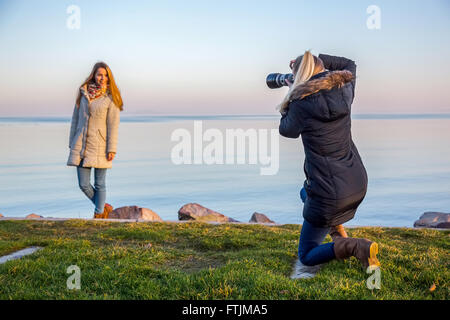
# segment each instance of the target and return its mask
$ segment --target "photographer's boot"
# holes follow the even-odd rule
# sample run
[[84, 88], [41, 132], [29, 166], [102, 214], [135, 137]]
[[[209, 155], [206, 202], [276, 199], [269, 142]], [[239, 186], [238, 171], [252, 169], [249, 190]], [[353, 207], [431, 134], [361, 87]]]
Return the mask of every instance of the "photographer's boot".
[[334, 252], [337, 259], [345, 259], [354, 256], [360, 261], [364, 268], [365, 271], [369, 265], [381, 266], [378, 260], [376, 256], [378, 252], [378, 244], [367, 239], [359, 238], [350, 238], [336, 237], [334, 243]]
[[348, 236], [342, 224], [335, 226], [330, 228], [330, 229], [329, 233], [333, 241], [334, 241], [336, 237], [339, 237], [348, 238]]

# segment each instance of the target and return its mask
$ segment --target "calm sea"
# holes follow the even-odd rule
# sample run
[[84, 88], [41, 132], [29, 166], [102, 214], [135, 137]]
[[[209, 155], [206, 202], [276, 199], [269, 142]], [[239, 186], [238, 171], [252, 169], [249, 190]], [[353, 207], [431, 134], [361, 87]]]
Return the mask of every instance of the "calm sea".
[[[255, 211], [265, 214], [278, 223], [302, 223], [302, 205], [298, 193], [304, 181], [303, 165], [304, 155], [300, 139], [279, 138], [279, 169], [276, 175], [260, 175], [260, 164], [193, 164], [174, 164], [170, 154], [177, 142], [171, 141], [171, 134], [177, 129], [184, 128], [194, 137], [194, 121], [202, 121], [203, 131], [214, 127], [225, 135], [226, 129], [278, 129], [279, 116], [130, 116], [122, 115], [119, 131], [118, 153], [112, 167], [107, 174], [107, 201], [115, 207], [135, 205], [149, 208], [156, 212], [165, 220], [177, 220], [177, 211], [186, 203], [195, 202], [243, 222], [247, 222]], [[367, 170], [369, 178], [368, 192], [350, 225], [410, 226], [425, 211], [450, 212], [450, 115], [353, 115], [352, 134]], [[48, 217], [92, 217], [94, 208], [78, 187], [75, 167], [65, 166], [69, 152], [68, 141], [70, 118], [0, 118], [0, 212], [5, 216], [24, 216], [30, 213], [36, 213]]]

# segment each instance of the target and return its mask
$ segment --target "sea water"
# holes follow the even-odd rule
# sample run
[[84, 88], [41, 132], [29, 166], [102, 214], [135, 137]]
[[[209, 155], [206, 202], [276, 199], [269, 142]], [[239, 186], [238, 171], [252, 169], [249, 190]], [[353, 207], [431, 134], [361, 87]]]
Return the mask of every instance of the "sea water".
[[[228, 129], [255, 129], [278, 130], [280, 116], [133, 116], [122, 115], [119, 131], [118, 150], [111, 169], [106, 173], [107, 201], [115, 207], [135, 205], [152, 209], [164, 220], [178, 220], [177, 212], [184, 204], [194, 202], [246, 223], [254, 212], [264, 213], [277, 223], [302, 223], [302, 203], [298, 194], [305, 178], [303, 170], [304, 153], [301, 139], [279, 138], [279, 169], [275, 175], [261, 175], [259, 164], [183, 164], [175, 165], [171, 157], [171, 152], [176, 143], [170, 139], [175, 129], [183, 128], [193, 133], [194, 121], [202, 121], [203, 130], [214, 128], [224, 133]], [[354, 115], [352, 121], [352, 135], [368, 173], [369, 183], [366, 197], [359, 207], [354, 218], [346, 225], [412, 226], [422, 213], [428, 211], [450, 212], [450, 115]], [[47, 118], [0, 118], [0, 214], [21, 217], [34, 213], [47, 217], [62, 217], [89, 218], [93, 216], [94, 206], [79, 189], [75, 167], [66, 166], [69, 150], [68, 142], [70, 117], [51, 117]]]

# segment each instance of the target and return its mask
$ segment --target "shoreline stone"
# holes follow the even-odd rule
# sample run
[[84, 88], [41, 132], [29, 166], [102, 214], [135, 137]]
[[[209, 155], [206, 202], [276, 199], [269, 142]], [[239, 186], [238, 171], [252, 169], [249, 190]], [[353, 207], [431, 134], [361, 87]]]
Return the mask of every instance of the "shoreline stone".
[[180, 221], [187, 220], [192, 220], [204, 222], [239, 222], [239, 221], [212, 210], [201, 205], [197, 203], [189, 203], [184, 205], [179, 209], [178, 213], [178, 217]]
[[39, 219], [44, 218], [43, 216], [35, 214], [36, 213], [32, 213], [28, 215], [24, 218], [29, 219]]
[[159, 215], [150, 209], [136, 206], [125, 206], [114, 209], [108, 216], [108, 219], [130, 219], [148, 221], [156, 221], [160, 222], [163, 221]]
[[254, 212], [249, 221], [251, 223], [276, 223], [270, 219], [264, 214], [256, 212]]
[[415, 228], [420, 227], [437, 228], [441, 228], [446, 229], [450, 228], [450, 213], [434, 212], [426, 212], [421, 215], [419, 219], [414, 222], [414, 226]]

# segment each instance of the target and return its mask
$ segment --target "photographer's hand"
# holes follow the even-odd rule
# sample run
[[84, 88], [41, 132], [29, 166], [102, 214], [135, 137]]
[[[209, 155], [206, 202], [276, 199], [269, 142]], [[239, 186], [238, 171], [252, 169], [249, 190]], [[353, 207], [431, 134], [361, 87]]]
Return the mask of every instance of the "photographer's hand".
[[287, 78], [285, 81], [287, 84], [289, 88], [291, 88], [293, 84], [294, 83], [290, 82]]

